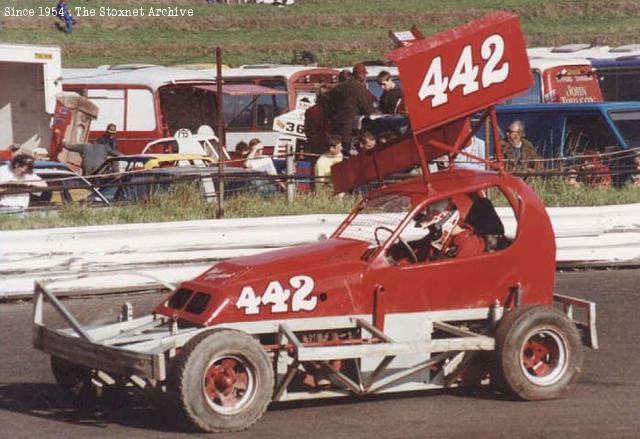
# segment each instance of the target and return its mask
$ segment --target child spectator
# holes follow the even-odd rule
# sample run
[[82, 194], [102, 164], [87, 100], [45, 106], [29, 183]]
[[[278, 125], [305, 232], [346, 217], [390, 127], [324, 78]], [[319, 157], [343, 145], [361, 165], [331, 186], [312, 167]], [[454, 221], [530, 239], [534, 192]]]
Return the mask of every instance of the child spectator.
[[[19, 153], [14, 156], [8, 164], [0, 167], [0, 211], [20, 211], [29, 207], [30, 195], [28, 192], [8, 194], [3, 195], [1, 194], [17, 186], [32, 186], [44, 188], [48, 185], [37, 175], [33, 174], [33, 158], [27, 154]], [[33, 195], [40, 195], [39, 192]]]
[[314, 172], [316, 179], [318, 185], [325, 185], [329, 183], [329, 178], [331, 175], [331, 168], [333, 165], [342, 161], [343, 157], [341, 150], [342, 148], [341, 136], [333, 135], [330, 137], [326, 152], [319, 157], [315, 165]]

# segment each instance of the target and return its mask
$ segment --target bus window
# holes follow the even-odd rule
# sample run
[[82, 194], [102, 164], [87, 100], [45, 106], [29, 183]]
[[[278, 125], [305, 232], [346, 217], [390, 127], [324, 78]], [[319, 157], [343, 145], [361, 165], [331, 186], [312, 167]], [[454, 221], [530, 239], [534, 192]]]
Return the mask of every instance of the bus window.
[[144, 89], [129, 89], [127, 92], [127, 119], [126, 130], [131, 131], [151, 131], [156, 129], [155, 110], [153, 95], [150, 90]]
[[605, 101], [636, 101], [640, 100], [640, 68], [634, 69], [604, 69], [598, 70], [598, 77], [600, 85]]
[[87, 97], [99, 108], [97, 121], [92, 122], [91, 127], [92, 131], [104, 131], [109, 123], [115, 123], [118, 129], [122, 130], [126, 129], [124, 124], [125, 104], [125, 89], [88, 89]]
[[237, 96], [225, 95], [223, 100], [224, 112], [224, 118], [225, 122], [229, 128], [244, 128], [248, 129], [252, 127], [253, 117], [253, 111], [255, 104], [255, 96]]
[[273, 119], [287, 110], [288, 99], [286, 95], [262, 95], [257, 100], [257, 127], [266, 127], [270, 129], [273, 125]]

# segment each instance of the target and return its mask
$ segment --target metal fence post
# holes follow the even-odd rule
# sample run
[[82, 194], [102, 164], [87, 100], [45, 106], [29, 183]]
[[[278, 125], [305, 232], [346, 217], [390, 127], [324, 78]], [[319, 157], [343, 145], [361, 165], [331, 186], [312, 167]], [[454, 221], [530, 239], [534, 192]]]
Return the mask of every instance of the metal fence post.
[[286, 172], [287, 174], [287, 198], [289, 202], [293, 202], [295, 195], [296, 190], [295, 181], [295, 164], [294, 160], [295, 156], [295, 143], [290, 141], [287, 145]]

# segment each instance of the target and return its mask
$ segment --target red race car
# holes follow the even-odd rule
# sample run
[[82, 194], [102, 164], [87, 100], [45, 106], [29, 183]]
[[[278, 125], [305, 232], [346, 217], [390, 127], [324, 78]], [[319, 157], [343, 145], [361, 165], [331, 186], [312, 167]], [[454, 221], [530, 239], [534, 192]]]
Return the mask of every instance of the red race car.
[[[335, 191], [347, 190], [418, 163], [423, 175], [370, 192], [326, 241], [219, 262], [193, 280], [183, 282], [147, 316], [131, 320], [126, 312], [120, 322], [95, 328], [83, 328], [41, 284], [34, 293], [35, 346], [51, 355], [53, 372], [60, 385], [70, 390], [83, 383], [134, 386], [163, 395], [191, 425], [209, 433], [245, 429], [259, 419], [271, 401], [362, 395], [489, 383], [522, 400], [543, 400], [563, 397], [574, 384], [582, 367], [582, 343], [596, 349], [595, 304], [570, 297], [554, 295], [555, 243], [553, 231], [543, 204], [530, 187], [502, 170], [500, 143], [496, 143], [496, 162], [472, 156], [490, 170], [457, 169], [454, 161], [477, 129], [496, 119], [493, 104], [529, 88], [531, 77], [518, 20], [511, 14], [497, 13], [472, 23], [398, 49], [387, 55], [398, 63], [412, 126], [411, 136], [337, 164], [333, 170]], [[72, 328], [54, 331], [43, 324], [42, 309], [45, 296], [66, 319]], [[430, 173], [429, 160], [447, 154], [454, 165], [443, 171]], [[512, 216], [500, 217], [493, 206], [511, 206]], [[480, 110], [486, 123], [471, 124], [468, 118]]]

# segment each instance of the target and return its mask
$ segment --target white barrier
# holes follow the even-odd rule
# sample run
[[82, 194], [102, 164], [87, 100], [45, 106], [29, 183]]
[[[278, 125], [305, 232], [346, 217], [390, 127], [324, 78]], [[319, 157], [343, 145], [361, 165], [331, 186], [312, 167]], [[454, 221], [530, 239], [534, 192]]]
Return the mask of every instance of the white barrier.
[[[274, 217], [81, 227], [0, 232], [0, 299], [24, 297], [32, 293], [34, 279], [55, 281], [52, 285], [53, 290], [78, 292], [115, 291], [133, 286], [142, 288], [156, 286], [162, 282], [175, 283], [194, 276], [208, 267], [214, 261], [317, 240], [330, 235], [345, 215], [312, 215], [300, 216]], [[640, 263], [640, 204], [629, 205], [548, 209], [556, 234], [558, 263], [586, 262], [619, 263], [634, 261]], [[507, 230], [515, 230], [515, 222], [510, 209], [498, 208]]]

